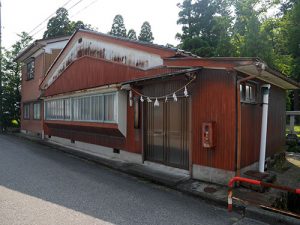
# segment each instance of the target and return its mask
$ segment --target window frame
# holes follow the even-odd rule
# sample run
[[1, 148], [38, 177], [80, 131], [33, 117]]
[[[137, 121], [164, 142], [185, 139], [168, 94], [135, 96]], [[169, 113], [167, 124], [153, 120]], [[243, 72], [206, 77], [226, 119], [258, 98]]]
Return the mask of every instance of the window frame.
[[[33, 105], [33, 119], [36, 120], [41, 120], [41, 102], [34, 102]], [[36, 117], [36, 110], [35, 112], [36, 108], [35, 107], [36, 105], [40, 105], [38, 106], [39, 112], [38, 117]]]
[[26, 63], [26, 80], [30, 80], [34, 79], [35, 73], [35, 60], [36, 59], [32, 58]]
[[[240, 84], [240, 101], [241, 103], [254, 104], [258, 104], [258, 94], [259, 96], [258, 89], [258, 83], [253, 81], [248, 81]], [[251, 91], [252, 89], [252, 93], [251, 95]], [[250, 96], [253, 95], [252, 97]], [[248, 90], [247, 88], [248, 86]], [[247, 93], [248, 91], [248, 95]]]
[[[118, 92], [116, 91], [114, 92], [100, 93], [96, 93], [77, 96], [73, 96], [54, 99], [45, 100], [44, 103], [44, 117], [46, 121], [56, 120], [63, 121], [85, 122], [104, 123], [118, 123], [118, 103], [117, 105], [118, 97]], [[59, 118], [51, 118], [48, 114], [48, 105], [46, 104], [51, 104], [51, 102], [59, 101], [63, 100], [63, 107], [64, 117], [63, 119]], [[79, 102], [80, 100], [85, 98], [87, 98], [89, 103], [89, 118], [87, 119], [82, 119], [82, 115], [81, 115], [81, 119], [75, 119], [75, 117], [79, 117], [80, 112], [81, 114], [83, 113], [82, 108], [77, 114], [75, 108], [75, 101]], [[105, 120], [105, 96], [113, 96], [113, 116], [113, 120]], [[100, 104], [99, 105], [101, 111], [102, 109], [102, 113], [101, 120], [96, 120], [92, 119], [93, 115], [92, 105], [96, 103], [91, 102], [93, 101], [93, 97], [98, 97], [98, 96], [102, 98], [102, 100]], [[66, 111], [65, 103], [67, 100], [70, 101], [70, 117], [68, 120], [65, 115]], [[79, 106], [80, 105], [85, 103], [76, 103], [78, 108]]]
[[[31, 103], [23, 103], [23, 119], [26, 120], [30, 120], [30, 116], [31, 112], [30, 114]], [[27, 114], [28, 112], [28, 116], [27, 118]], [[26, 109], [27, 107], [27, 111]]]

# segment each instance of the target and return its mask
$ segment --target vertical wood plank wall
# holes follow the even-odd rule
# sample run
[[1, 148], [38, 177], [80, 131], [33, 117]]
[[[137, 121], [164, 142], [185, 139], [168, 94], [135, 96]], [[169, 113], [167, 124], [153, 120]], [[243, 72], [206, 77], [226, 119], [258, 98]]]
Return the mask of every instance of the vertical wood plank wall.
[[[218, 168], [228, 170], [235, 170], [235, 164], [236, 117], [235, 88], [235, 76], [225, 70], [203, 69], [200, 75], [197, 79], [193, 87], [192, 100], [192, 152], [193, 164], [199, 164], [205, 166]], [[213, 121], [216, 122], [215, 128], [216, 136], [216, 147], [213, 149], [206, 149], [202, 147], [201, 139], [202, 123]]]

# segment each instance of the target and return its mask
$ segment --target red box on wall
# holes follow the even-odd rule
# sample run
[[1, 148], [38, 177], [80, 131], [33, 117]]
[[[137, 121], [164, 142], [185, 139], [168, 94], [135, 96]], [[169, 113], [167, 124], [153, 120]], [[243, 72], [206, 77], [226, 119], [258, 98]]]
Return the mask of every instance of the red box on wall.
[[205, 148], [209, 148], [207, 149], [214, 148], [216, 146], [215, 129], [215, 122], [203, 122], [202, 125], [202, 146]]

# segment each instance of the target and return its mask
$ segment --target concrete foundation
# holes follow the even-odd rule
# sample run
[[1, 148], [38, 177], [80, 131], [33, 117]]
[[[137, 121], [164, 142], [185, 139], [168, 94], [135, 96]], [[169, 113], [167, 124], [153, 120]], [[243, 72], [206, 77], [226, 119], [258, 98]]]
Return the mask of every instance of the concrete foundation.
[[93, 155], [101, 157], [106, 157], [112, 159], [117, 159], [133, 163], [142, 163], [142, 156], [139, 154], [132, 153], [122, 150], [121, 149], [119, 153], [114, 153], [112, 148], [105, 147], [103, 146], [86, 143], [78, 141], [73, 142], [72, 144], [71, 140], [54, 136], [50, 136], [52, 137], [50, 138], [47, 136], [45, 136], [45, 140], [62, 146], [71, 148], [75, 150], [84, 152]]
[[190, 175], [190, 172], [187, 170], [185, 170], [177, 168], [172, 167], [157, 163], [148, 161], [144, 161], [144, 165], [148, 166], [152, 168], [155, 168], [155, 170], [171, 173], [178, 174], [180, 174], [188, 176]]
[[226, 170], [209, 167], [198, 165], [194, 164], [192, 168], [192, 178], [197, 179], [208, 182], [220, 184], [227, 185], [230, 179], [235, 176], [235, 172], [233, 171], [228, 171]]

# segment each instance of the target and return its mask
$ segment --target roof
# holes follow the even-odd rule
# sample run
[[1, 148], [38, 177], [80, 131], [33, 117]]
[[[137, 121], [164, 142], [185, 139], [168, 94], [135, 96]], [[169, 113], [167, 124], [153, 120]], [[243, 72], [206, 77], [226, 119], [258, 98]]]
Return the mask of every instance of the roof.
[[126, 37], [120, 37], [107, 34], [101, 32], [89, 30], [83, 29], [79, 29], [78, 31], [87, 33], [91, 33], [102, 36], [107, 37], [112, 39], [121, 40], [123, 41], [135, 43], [135, 44], [147, 46], [153, 48], [159, 48], [161, 49], [175, 51], [177, 55], [188, 56], [194, 57], [196, 58], [200, 58], [200, 57], [190, 52], [174, 47], [166, 46], [143, 41], [130, 39]]
[[41, 48], [47, 45], [48, 44], [63, 41], [69, 40], [70, 37], [68, 36], [60, 36], [62, 37], [48, 38], [44, 39], [40, 39], [36, 40], [18, 54], [14, 60], [20, 62], [25, 60]]
[[[176, 66], [180, 67], [184, 67], [192, 69], [201, 67], [223, 69], [232, 69], [250, 75], [256, 75], [256, 78], [280, 87], [284, 89], [298, 89], [300, 85], [296, 82], [283, 74], [267, 66], [267, 64], [260, 59], [255, 57], [216, 57], [204, 58], [196, 56], [190, 53], [177, 48], [164, 46], [151, 43], [134, 40], [122, 37], [118, 37], [103, 33], [89, 30], [79, 29], [71, 36], [68, 42], [53, 63], [49, 69], [41, 84], [41, 87], [49, 79], [49, 75], [66, 55], [67, 50], [73, 41], [77, 39], [74, 37], [85, 37], [92, 38], [98, 41], [112, 42], [125, 47], [138, 49], [142, 51], [159, 55], [163, 60], [163, 66], [172, 67]], [[264, 70], [259, 72], [258, 64], [264, 65]], [[37, 46], [42, 43], [40, 39], [34, 43]], [[27, 51], [35, 47], [29, 46]]]

